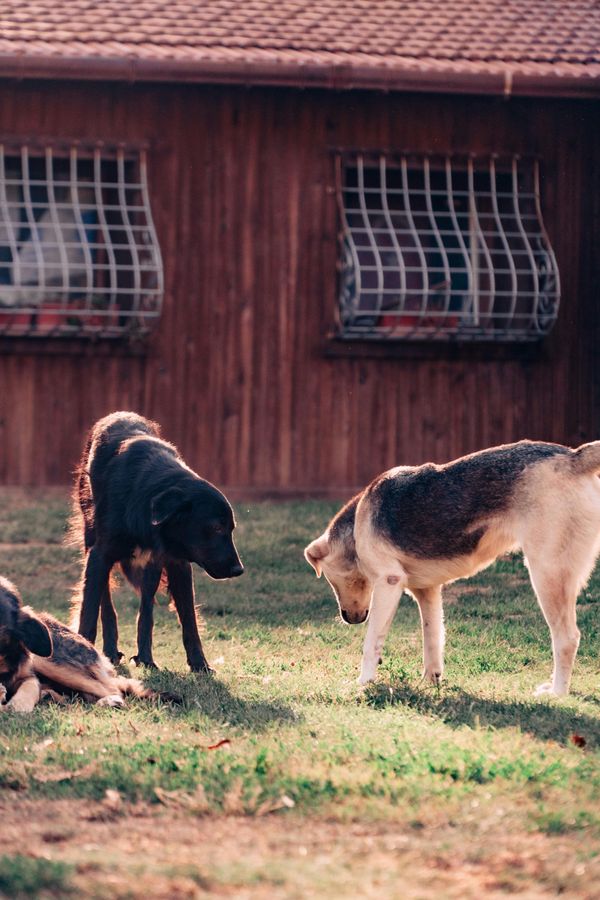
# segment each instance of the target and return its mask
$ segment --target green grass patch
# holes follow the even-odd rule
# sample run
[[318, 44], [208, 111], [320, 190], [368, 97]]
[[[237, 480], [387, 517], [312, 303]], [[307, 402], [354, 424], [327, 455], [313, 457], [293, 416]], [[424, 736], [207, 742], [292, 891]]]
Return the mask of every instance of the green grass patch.
[[[365, 628], [342, 625], [327, 582], [317, 580], [302, 558], [303, 547], [323, 528], [335, 507], [334, 503], [239, 504], [237, 542], [247, 571], [243, 578], [217, 584], [196, 571], [196, 584], [205, 648], [217, 676], [200, 678], [187, 672], [177, 621], [163, 596], [157, 600], [154, 656], [162, 670], [141, 673], [151, 687], [181, 695], [182, 705], [131, 700], [125, 710], [99, 709], [74, 700], [63, 707], [41, 706], [27, 718], [4, 713], [0, 738], [0, 791], [36, 797], [80, 797], [100, 801], [108, 789], [118, 790], [125, 801], [178, 802], [197, 815], [224, 814], [262, 815], [273, 809], [340, 819], [391, 820], [407, 826], [435, 819], [459, 825], [470, 820], [471, 810], [497, 804], [510, 811], [514, 827], [560, 835], [562, 828], [598, 834], [597, 808], [600, 797], [600, 700], [598, 696], [600, 580], [597, 572], [581, 597], [579, 618], [582, 636], [571, 697], [561, 701], [535, 700], [532, 691], [552, 671], [550, 639], [519, 556], [510, 556], [468, 582], [459, 582], [448, 589], [446, 681], [438, 691], [420, 683], [421, 642], [418, 612], [411, 599], [404, 597], [385, 648], [377, 682], [363, 691], [356, 683]], [[76, 550], [61, 545], [68, 510], [66, 496], [28, 497], [19, 504], [0, 503], [0, 571], [20, 585], [25, 601], [65, 617], [80, 567]], [[123, 652], [133, 656], [137, 598], [127, 586], [115, 589]], [[570, 797], [571, 810], [565, 814], [564, 797]]]
[[2, 855], [0, 859], [0, 895], [9, 898], [42, 897], [64, 897], [72, 894], [71, 876], [73, 871], [72, 867], [62, 862], [41, 859], [18, 855], [12, 856]]

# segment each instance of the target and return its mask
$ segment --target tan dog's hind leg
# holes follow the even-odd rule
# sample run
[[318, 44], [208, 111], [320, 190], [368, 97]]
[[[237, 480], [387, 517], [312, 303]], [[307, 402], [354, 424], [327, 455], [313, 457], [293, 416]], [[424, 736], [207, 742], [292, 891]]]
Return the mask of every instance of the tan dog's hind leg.
[[41, 692], [40, 685], [38, 679], [34, 677], [28, 677], [20, 686], [11, 699], [4, 708], [11, 709], [16, 712], [25, 713], [31, 712], [40, 700]]
[[573, 666], [579, 643], [580, 635], [576, 620], [576, 603], [578, 594], [589, 578], [600, 550], [600, 481], [595, 475], [581, 476], [574, 479], [550, 478], [542, 471], [543, 478], [532, 495], [535, 501], [530, 504], [521, 524], [524, 536], [520, 541], [534, 590], [551, 633], [554, 665], [551, 682], [540, 685], [535, 694], [564, 695], [568, 693]]
[[398, 606], [403, 589], [403, 585], [399, 577], [391, 584], [386, 580], [376, 583], [372, 598], [367, 631], [364, 644], [360, 675], [358, 681], [362, 685], [366, 684], [375, 678], [384, 644]]
[[423, 643], [423, 679], [437, 685], [441, 682], [444, 664], [444, 630], [441, 588], [437, 587], [411, 590], [419, 607], [422, 627]]
[[551, 633], [554, 667], [551, 681], [541, 684], [535, 692], [537, 696], [547, 694], [560, 696], [568, 694], [573, 666], [579, 643], [580, 635], [576, 620], [576, 604], [579, 585], [572, 572], [564, 568], [553, 567], [549, 569], [548, 564], [529, 558], [527, 559], [530, 577], [542, 611]]
[[96, 665], [88, 668], [64, 664], [56, 664], [51, 660], [35, 657], [35, 670], [40, 677], [54, 683], [84, 695], [87, 700], [102, 706], [116, 707], [125, 705], [120, 689], [118, 678], [111, 675], [107, 668], [109, 664], [103, 659]]

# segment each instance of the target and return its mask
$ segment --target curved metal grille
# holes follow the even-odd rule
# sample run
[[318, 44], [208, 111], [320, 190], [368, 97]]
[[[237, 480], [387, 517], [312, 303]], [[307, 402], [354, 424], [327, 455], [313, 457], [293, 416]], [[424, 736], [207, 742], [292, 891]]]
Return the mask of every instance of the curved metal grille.
[[502, 162], [498, 157], [464, 159], [404, 155], [391, 162], [386, 156], [338, 155], [338, 199], [341, 215], [340, 333], [346, 338], [529, 341], [540, 339], [550, 330], [558, 314], [560, 292], [558, 266], [543, 223], [540, 204], [539, 163], [515, 156]]
[[19, 336], [90, 336], [113, 337], [145, 334], [160, 315], [163, 295], [163, 271], [160, 250], [150, 210], [145, 150], [130, 152], [120, 146], [112, 152], [100, 145], [86, 151], [75, 145], [60, 154], [51, 145], [41, 149], [22, 145], [16, 150], [0, 143], [0, 335]]

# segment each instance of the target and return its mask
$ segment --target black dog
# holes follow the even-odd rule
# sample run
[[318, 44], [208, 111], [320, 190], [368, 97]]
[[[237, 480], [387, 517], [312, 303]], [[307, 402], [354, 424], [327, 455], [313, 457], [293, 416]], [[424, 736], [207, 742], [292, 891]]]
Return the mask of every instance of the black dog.
[[231, 506], [219, 490], [192, 471], [183, 461], [174, 446], [161, 439], [158, 425], [132, 412], [116, 412], [98, 421], [89, 434], [77, 474], [74, 497], [74, 528], [82, 542], [86, 555], [78, 629], [80, 634], [93, 642], [96, 638], [98, 614], [101, 607], [104, 653], [113, 662], [119, 661], [117, 618], [110, 594], [109, 578], [112, 567], [119, 563], [125, 576], [142, 596], [137, 625], [138, 651], [135, 662], [155, 667], [152, 652], [153, 603], [163, 572], [180, 620], [187, 659], [192, 671], [210, 671], [202, 649], [196, 620], [191, 562], [198, 564], [214, 579], [237, 577], [244, 571], [232, 539], [235, 524]]

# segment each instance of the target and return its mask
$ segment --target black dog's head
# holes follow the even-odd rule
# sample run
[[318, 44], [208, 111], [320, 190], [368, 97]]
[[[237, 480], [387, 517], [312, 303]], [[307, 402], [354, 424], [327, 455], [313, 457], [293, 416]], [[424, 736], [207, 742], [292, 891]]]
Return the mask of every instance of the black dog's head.
[[8, 671], [11, 667], [14, 660], [21, 650], [21, 645], [38, 656], [49, 657], [52, 653], [52, 642], [48, 629], [35, 615], [30, 609], [22, 607], [20, 596], [16, 588], [7, 579], [0, 577], [0, 673]]
[[152, 499], [152, 524], [160, 527], [161, 535], [167, 553], [177, 558], [186, 559], [199, 565], [213, 578], [222, 579], [240, 576], [244, 570], [232, 538], [235, 523], [232, 508], [223, 494], [211, 484], [201, 479], [168, 488]]

